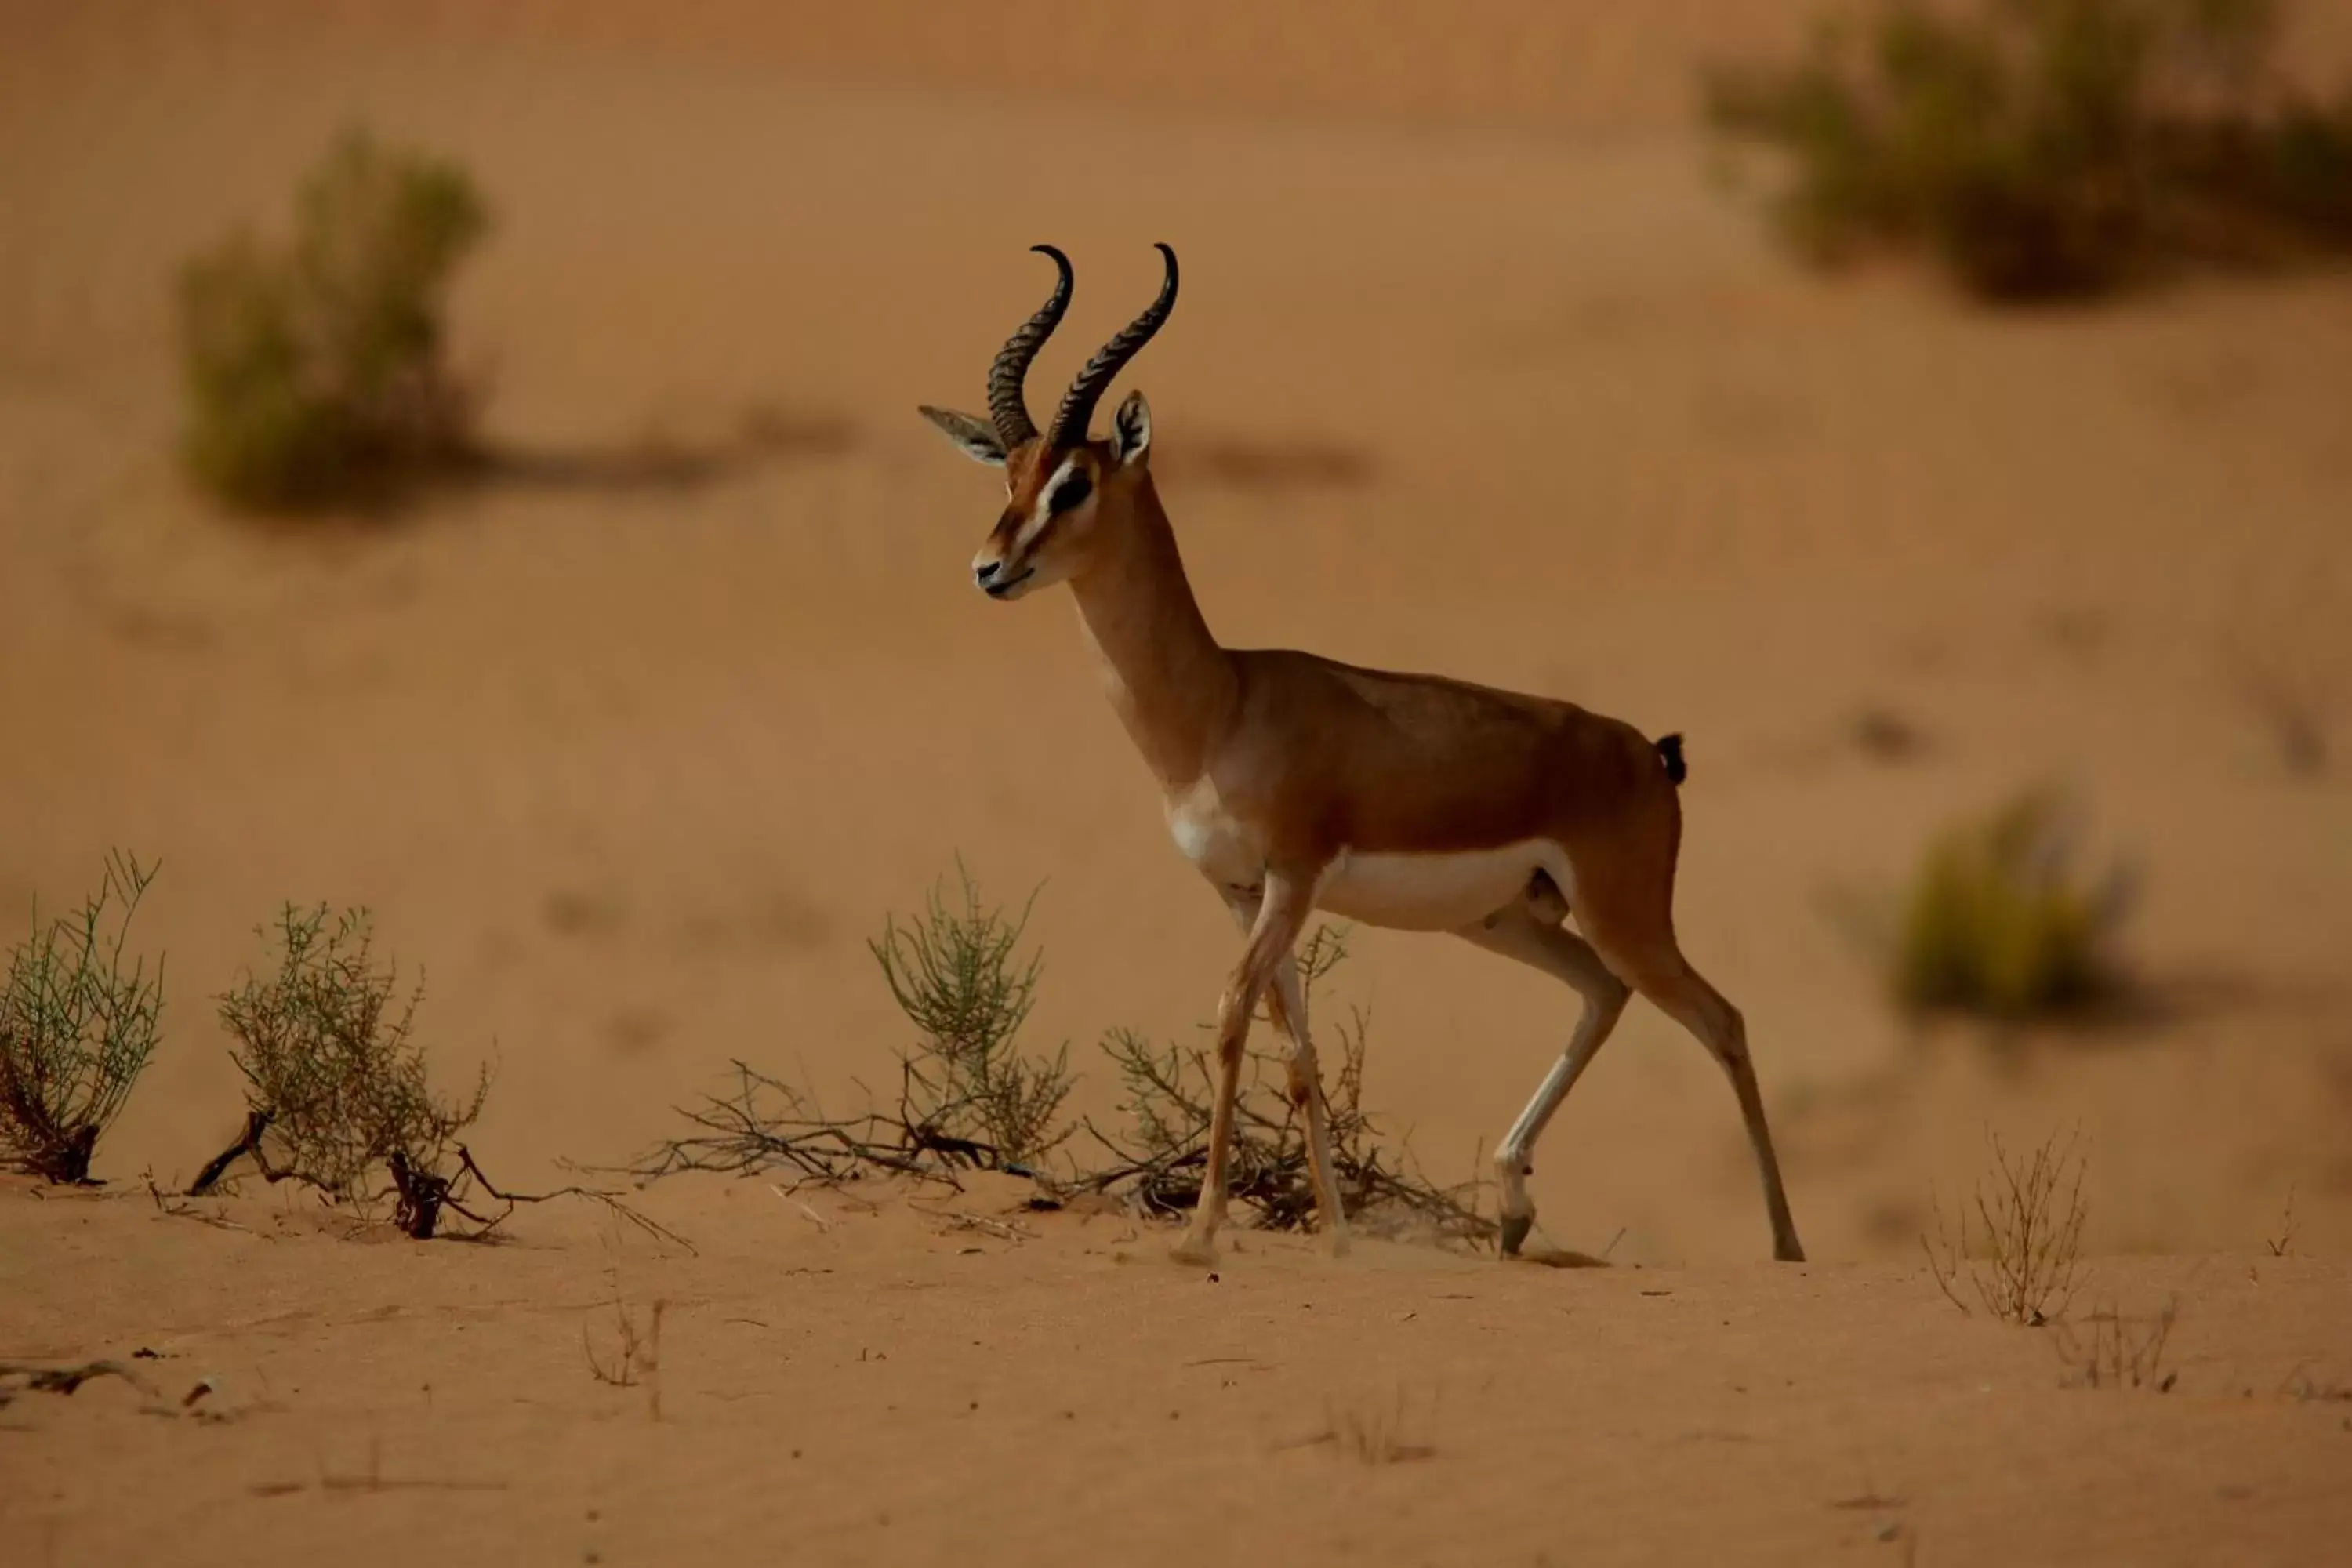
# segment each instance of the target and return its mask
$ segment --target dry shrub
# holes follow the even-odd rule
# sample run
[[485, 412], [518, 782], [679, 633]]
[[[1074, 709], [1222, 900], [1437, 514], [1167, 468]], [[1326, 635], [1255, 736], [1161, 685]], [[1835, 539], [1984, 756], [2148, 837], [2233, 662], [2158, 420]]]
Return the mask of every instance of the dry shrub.
[[592, 1340], [587, 1323], [583, 1321], [582, 1334], [583, 1354], [593, 1380], [616, 1388], [646, 1387], [649, 1415], [657, 1422], [660, 1418], [660, 1339], [667, 1301], [656, 1300], [643, 1323], [615, 1291], [611, 1304], [614, 1321], [609, 1348], [601, 1355]]
[[2065, 1312], [2082, 1282], [2081, 1241], [2087, 1213], [2081, 1192], [2085, 1168], [2078, 1131], [2046, 1140], [2027, 1157], [2012, 1159], [1997, 1134], [1988, 1133], [1994, 1166], [1978, 1184], [1955, 1228], [1947, 1226], [1938, 1202], [1936, 1237], [1920, 1239], [1938, 1287], [1964, 1313], [1970, 1310], [1955, 1286], [1965, 1271], [1980, 1304], [1990, 1315], [2026, 1326], [2039, 1326]]
[[[305, 911], [289, 904], [275, 927], [259, 932], [278, 949], [278, 972], [267, 980], [252, 977], [219, 999], [221, 1022], [235, 1039], [230, 1056], [247, 1082], [248, 1133], [245, 1144], [271, 1181], [293, 1178], [365, 1215], [388, 1191], [396, 1199], [395, 1224], [418, 1238], [430, 1237], [454, 1182], [467, 1171], [459, 1135], [479, 1117], [489, 1088], [489, 1069], [484, 1066], [469, 1096], [450, 1101], [433, 1093], [424, 1049], [411, 1038], [422, 984], [397, 1005], [394, 967], [374, 964], [371, 920], [364, 910], [349, 910], [331, 919], [324, 904]], [[198, 1180], [199, 1192], [218, 1177], [217, 1167]]]
[[[1159, 1046], [1132, 1029], [1112, 1029], [1101, 1044], [1124, 1085], [1124, 1125], [1108, 1131], [1089, 1119], [1080, 1123], [1104, 1159], [1091, 1164], [1071, 1159], [1063, 1108], [1074, 1086], [1065, 1046], [1049, 1058], [1024, 1053], [1018, 1039], [1043, 972], [1042, 954], [1019, 951], [1029, 907], [1014, 919], [985, 904], [970, 875], [961, 873], [961, 900], [950, 903], [935, 888], [922, 911], [903, 926], [894, 918], [868, 945], [918, 1039], [901, 1057], [897, 1108], [835, 1116], [811, 1093], [736, 1060], [734, 1087], [684, 1112], [697, 1131], [661, 1144], [628, 1170], [642, 1180], [686, 1170], [791, 1173], [794, 1186], [891, 1174], [956, 1185], [959, 1172], [992, 1168], [1031, 1177], [1049, 1208], [1077, 1194], [1112, 1194], [1148, 1216], [1185, 1213], [1199, 1197], [1213, 1082], [1210, 1047]], [[1348, 1212], [1450, 1239], [1483, 1242], [1495, 1236], [1495, 1221], [1478, 1213], [1478, 1183], [1443, 1187], [1423, 1176], [1407, 1148], [1391, 1148], [1360, 1106], [1368, 1015], [1360, 1008], [1336, 1031], [1341, 1067], [1327, 1095], [1336, 1171]], [[1284, 1091], [1280, 1055], [1255, 1048], [1235, 1112], [1231, 1193], [1263, 1228], [1306, 1229], [1317, 1212], [1301, 1120]], [[1311, 1013], [1315, 988], [1346, 955], [1342, 934], [1326, 926], [1304, 942], [1297, 956]]]
[[195, 479], [228, 502], [258, 510], [296, 510], [374, 498], [403, 480], [469, 454], [472, 401], [444, 363], [446, 296], [453, 272], [485, 233], [487, 212], [470, 180], [452, 163], [379, 144], [362, 131], [345, 133], [300, 186], [291, 242], [277, 247], [241, 233], [187, 263], [178, 281], [179, 337], [189, 412], [184, 454]]
[[2090, 1337], [2085, 1341], [2064, 1322], [2055, 1325], [2053, 1344], [2066, 1370], [2063, 1380], [2068, 1386], [2093, 1389], [2145, 1389], [2166, 1394], [2175, 1386], [2179, 1373], [2163, 1368], [2164, 1354], [2178, 1317], [2178, 1300], [2173, 1298], [2158, 1312], [2143, 1320], [2126, 1319], [2109, 1305], [2089, 1314]]
[[[0, 1153], [14, 1166], [50, 1183], [86, 1184], [97, 1142], [121, 1111], [157, 1043], [162, 1001], [162, 961], [148, 973], [143, 958], [124, 966], [123, 944], [131, 921], [153, 873], [128, 855], [110, 857], [100, 889], [73, 915], [44, 922], [36, 906], [29, 937], [11, 949], [5, 987], [0, 990]], [[110, 931], [101, 933], [110, 906], [120, 906]]]
[[[1103, 1044], [1124, 1084], [1125, 1131], [1087, 1131], [1114, 1162], [1085, 1178], [1097, 1188], [1125, 1190], [1144, 1212], [1171, 1216], [1190, 1212], [1199, 1198], [1217, 1076], [1212, 1046], [1158, 1046], [1134, 1030], [1113, 1030]], [[1361, 1103], [1370, 1013], [1360, 1006], [1326, 1035], [1339, 1045], [1339, 1069], [1324, 1089], [1335, 1177], [1349, 1216], [1429, 1233], [1440, 1239], [1484, 1241], [1495, 1235], [1495, 1223], [1478, 1212], [1478, 1184], [1442, 1186], [1426, 1178], [1407, 1149], [1390, 1149]], [[1231, 1196], [1265, 1229], [1306, 1230], [1318, 1215], [1304, 1119], [1288, 1096], [1283, 1046], [1251, 1046], [1234, 1109], [1229, 1176]], [[1344, 929], [1320, 925], [1301, 943], [1297, 958], [1311, 1025], [1318, 988], [1348, 957]], [[1257, 1040], [1265, 1040], [1271, 1024], [1262, 1013]]]
[[1917, 0], [1889, 0], [1856, 26], [1844, 19], [1821, 26], [1806, 57], [1793, 64], [1716, 69], [1706, 81], [1708, 114], [1719, 130], [1787, 153], [1794, 168], [1777, 216], [1805, 254], [1826, 262], [1876, 247], [1927, 249], [1975, 294], [2018, 300], [2107, 291], [2173, 265], [2263, 262], [2301, 251], [2352, 249], [2352, 89], [2326, 103], [2295, 91], [2268, 64], [2277, 34], [2274, 0], [1984, 0], [1969, 13]]
[[1889, 957], [1891, 987], [1901, 1005], [1916, 1012], [1956, 1011], [2011, 1020], [2083, 1008], [2119, 994], [2124, 980], [2112, 946], [2129, 906], [2130, 879], [2119, 866], [2095, 885], [2084, 882], [2074, 867], [2079, 821], [2052, 792], [2026, 792], [1983, 817], [1951, 827], [1930, 845], [1904, 899]]
[[1305, 1440], [1307, 1446], [1328, 1444], [1339, 1452], [1370, 1468], [1430, 1458], [1436, 1452], [1432, 1445], [1412, 1439], [1408, 1435], [1418, 1426], [1401, 1386], [1386, 1399], [1361, 1399], [1340, 1403], [1327, 1401], [1325, 1428]]

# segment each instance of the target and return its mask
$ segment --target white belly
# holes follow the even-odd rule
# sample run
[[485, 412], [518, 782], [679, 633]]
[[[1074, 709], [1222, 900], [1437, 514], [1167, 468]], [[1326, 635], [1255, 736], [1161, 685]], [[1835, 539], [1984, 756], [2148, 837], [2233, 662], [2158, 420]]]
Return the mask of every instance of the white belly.
[[1535, 871], [1543, 870], [1572, 900], [1572, 881], [1566, 855], [1556, 843], [1539, 838], [1482, 850], [1424, 854], [1343, 851], [1328, 870], [1317, 892], [1317, 908], [1339, 917], [1374, 926], [1417, 931], [1453, 931], [1474, 923], [1524, 897]]
[[[1535, 872], [1545, 871], [1563, 895], [1573, 900], [1573, 877], [1562, 847], [1548, 839], [1531, 839], [1486, 849], [1440, 853], [1366, 852], [1344, 848], [1327, 869], [1317, 889], [1316, 908], [1342, 919], [1386, 928], [1419, 931], [1454, 931], [1472, 924], [1526, 896]], [[1230, 889], [1257, 888], [1265, 878], [1265, 847], [1247, 827], [1225, 810], [1213, 785], [1205, 779], [1168, 801], [1167, 815], [1171, 837], [1189, 862], [1220, 886]]]

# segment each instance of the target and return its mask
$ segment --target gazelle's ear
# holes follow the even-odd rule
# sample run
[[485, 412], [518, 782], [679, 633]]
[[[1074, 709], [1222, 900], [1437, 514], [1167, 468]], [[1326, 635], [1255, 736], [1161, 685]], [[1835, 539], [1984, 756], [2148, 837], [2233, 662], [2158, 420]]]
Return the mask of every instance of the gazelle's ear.
[[1006, 450], [992, 424], [969, 415], [928, 405], [919, 405], [919, 412], [944, 434], [958, 448], [975, 460], [987, 465], [1001, 467], [1006, 462]]
[[1118, 406], [1113, 417], [1111, 443], [1116, 458], [1122, 468], [1134, 466], [1144, 461], [1148, 456], [1151, 437], [1151, 418], [1148, 405], [1140, 390], [1130, 392]]

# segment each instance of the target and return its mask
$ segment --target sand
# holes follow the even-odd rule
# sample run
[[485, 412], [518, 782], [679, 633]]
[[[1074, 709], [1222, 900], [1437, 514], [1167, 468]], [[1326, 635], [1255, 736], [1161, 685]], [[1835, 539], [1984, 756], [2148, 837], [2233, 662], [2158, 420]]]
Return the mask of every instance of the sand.
[[[0, 1360], [129, 1354], [168, 1398], [216, 1373], [226, 1425], [144, 1415], [128, 1386], [23, 1397], [0, 1415], [0, 1521], [34, 1562], [206, 1561], [276, 1549], [675, 1560], [702, 1543], [814, 1559], [1818, 1560], [1844, 1541], [1922, 1560], [2303, 1561], [2346, 1525], [2344, 1406], [2279, 1391], [2347, 1381], [2352, 1059], [2339, 986], [2352, 909], [2349, 285], [2340, 276], [2184, 285], [2095, 312], [1990, 317], [1900, 268], [1825, 279], [1786, 260], [1692, 122], [1697, 61], [1799, 37], [1790, 8], [1715, 0], [1643, 9], [1207, 5], [1176, 26], [1087, 7], [205, 4], [0, 6], [0, 910], [79, 898], [112, 845], [163, 861], [138, 940], [169, 954], [165, 1047], [99, 1157], [104, 1196], [0, 1192]], [[1092, 1042], [1114, 1023], [1185, 1037], [1235, 956], [1226, 916], [1171, 851], [1148, 779], [1102, 701], [1066, 603], [989, 604], [964, 582], [997, 494], [913, 416], [917, 402], [979, 403], [988, 355], [1045, 287], [1041, 238], [1077, 259], [1078, 303], [1038, 369], [1039, 403], [1154, 287], [1156, 239], [1183, 253], [1183, 301], [1129, 378], [1151, 395], [1162, 490], [1220, 635], [1552, 693], [1690, 740], [1678, 921], [1692, 957], [1745, 1011], [1811, 1266], [1776, 1270], [1730, 1092], [1690, 1040], [1638, 1004], [1547, 1137], [1533, 1184], [1547, 1232], [1617, 1267], [1520, 1270], [1398, 1245], [1336, 1267], [1302, 1242], [1247, 1237], [1213, 1288], [1108, 1217], [1036, 1216], [1017, 1243], [911, 1212], [905, 1194], [819, 1228], [756, 1184], [655, 1190], [696, 1257], [618, 1242], [587, 1213], [525, 1212], [499, 1248], [352, 1240], [277, 1193], [228, 1205], [239, 1233], [156, 1211], [140, 1178], [179, 1184], [236, 1127], [242, 1103], [213, 1010], [281, 900], [370, 905], [387, 950], [430, 984], [420, 1026], [453, 1078], [494, 1057], [498, 1082], [474, 1146], [514, 1184], [635, 1154], [738, 1056], [847, 1095], [908, 1038], [863, 943], [962, 859], [995, 897], [1035, 903], [1047, 973], [1034, 1034], [1072, 1043], [1091, 1109], [1113, 1096]], [[493, 200], [499, 227], [456, 302], [457, 352], [493, 384], [489, 430], [521, 470], [396, 517], [287, 532], [215, 516], [173, 468], [173, 267], [230, 226], [278, 224], [292, 178], [353, 117], [461, 156]], [[1899, 1021], [1838, 909], [1899, 879], [1936, 826], [2041, 778], [2066, 782], [2145, 889], [2128, 944], [2154, 1000], [2126, 1022], [2011, 1043]], [[2025, 1147], [2080, 1125], [2100, 1300], [2141, 1317], [2179, 1297], [2172, 1394], [2071, 1390], [2051, 1337], [1962, 1317], [1927, 1279], [1918, 1238], [1985, 1169], [1987, 1131]], [[1442, 1175], [1467, 1174], [1566, 1039], [1573, 1001], [1549, 983], [1444, 939], [1366, 933], [1335, 995], [1373, 1008], [1369, 1101]], [[661, 1416], [587, 1371], [615, 1289], [642, 1315], [667, 1299]], [[1306, 1436], [1401, 1398], [1423, 1458], [1372, 1466]], [[2297, 65], [2352, 57], [2342, 8], [2312, 8]], [[1921, 737], [1900, 759], [1856, 740], [1874, 713]], [[2281, 714], [2321, 737], [2322, 766], [2294, 766]]]

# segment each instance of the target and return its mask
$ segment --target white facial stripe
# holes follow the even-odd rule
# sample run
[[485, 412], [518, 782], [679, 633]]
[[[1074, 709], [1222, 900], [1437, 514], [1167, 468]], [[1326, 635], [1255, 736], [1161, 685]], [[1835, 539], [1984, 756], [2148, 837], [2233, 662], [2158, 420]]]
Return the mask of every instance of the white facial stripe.
[[1017, 533], [1013, 542], [1013, 552], [1015, 556], [1028, 549], [1051, 518], [1050, 501], [1064, 480], [1068, 478], [1076, 468], [1076, 459], [1074, 456], [1066, 459], [1055, 472], [1051, 479], [1040, 489], [1032, 514]]

